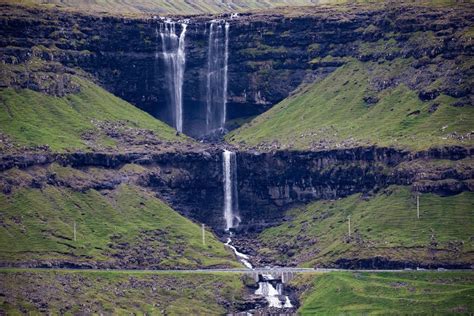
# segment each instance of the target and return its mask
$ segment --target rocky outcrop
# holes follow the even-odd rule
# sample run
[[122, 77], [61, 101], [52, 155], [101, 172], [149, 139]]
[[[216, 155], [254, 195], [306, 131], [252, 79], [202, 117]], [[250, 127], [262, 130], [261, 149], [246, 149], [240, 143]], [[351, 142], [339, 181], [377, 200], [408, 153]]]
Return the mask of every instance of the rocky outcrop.
[[[244, 118], [260, 113], [287, 96], [302, 83], [317, 81], [350, 60], [382, 62], [402, 58], [406, 69], [393, 74], [374, 72], [367, 98], [368, 103], [375, 102], [374, 93], [403, 83], [419, 92], [421, 100], [429, 100], [441, 93], [460, 98], [463, 104], [471, 104], [472, 70], [465, 63], [474, 50], [468, 29], [472, 23], [473, 7], [469, 4], [446, 7], [424, 7], [391, 4], [384, 7], [350, 6], [345, 10], [328, 7], [316, 7], [299, 11], [246, 14], [233, 19], [223, 14], [230, 24], [228, 83], [228, 119]], [[1, 86], [25, 87], [58, 95], [75, 91], [76, 87], [70, 80], [71, 73], [91, 76], [111, 92], [167, 122], [171, 122], [166, 90], [166, 79], [160, 38], [158, 32], [161, 21], [158, 17], [129, 18], [91, 15], [6, 5], [1, 5], [0, 40], [4, 75], [0, 81]], [[205, 116], [205, 107], [208, 33], [211, 16], [195, 16], [190, 19], [186, 35], [186, 66], [183, 88], [185, 133], [196, 136], [202, 135]], [[52, 86], [48, 84], [55, 75], [59, 84]]]
[[[284, 218], [284, 211], [293, 205], [319, 199], [335, 199], [359, 192], [370, 193], [394, 184], [411, 185], [414, 191], [429, 192], [448, 195], [473, 190], [474, 170], [469, 162], [474, 150], [458, 147], [446, 148], [416, 153], [388, 148], [363, 147], [350, 150], [336, 150], [316, 152], [276, 152], [272, 153], [242, 152], [237, 153], [238, 202], [242, 222], [238, 229], [252, 231], [281, 222]], [[224, 228], [223, 209], [223, 166], [221, 150], [214, 149], [201, 152], [180, 152], [156, 154], [137, 153], [121, 154], [85, 153], [30, 155], [2, 157], [0, 167], [6, 176], [10, 169], [15, 167], [31, 171], [27, 180], [20, 182], [14, 177], [5, 176], [0, 183], [3, 192], [7, 194], [19, 186], [41, 187], [46, 184], [67, 187], [83, 191], [88, 189], [109, 190], [123, 183], [137, 184], [154, 192], [182, 214], [211, 226], [218, 232]], [[90, 167], [101, 168], [103, 174], [99, 175], [97, 170], [90, 176], [81, 176], [79, 182], [72, 178], [64, 178], [55, 174], [35, 171], [37, 166], [47, 167], [51, 162], [77, 169], [87, 174]], [[138, 164], [143, 168], [136, 172], [126, 172], [120, 169], [127, 164]]]
[[[273, 225], [282, 220], [284, 210], [295, 204], [320, 199], [335, 199], [359, 192], [373, 192], [391, 185], [411, 185], [414, 191], [423, 192], [434, 192], [440, 194], [453, 194], [473, 190], [474, 169], [470, 166], [469, 159], [466, 163], [454, 162], [472, 156], [472, 150], [459, 147], [436, 149], [415, 153], [388, 148], [365, 147], [348, 150], [335, 150], [319, 152], [311, 152], [239, 153], [238, 158], [239, 204], [240, 212], [244, 222], [240, 229], [260, 228]], [[430, 164], [435, 159], [447, 159], [452, 162], [445, 165]]]
[[393, 260], [382, 257], [372, 257], [374, 258], [354, 259], [339, 259], [335, 262], [335, 266], [342, 269], [413, 269], [472, 269], [472, 262], [467, 261], [461, 262], [454, 262], [447, 260], [441, 260], [434, 262], [428, 263], [420, 261], [420, 262], [398, 260]]

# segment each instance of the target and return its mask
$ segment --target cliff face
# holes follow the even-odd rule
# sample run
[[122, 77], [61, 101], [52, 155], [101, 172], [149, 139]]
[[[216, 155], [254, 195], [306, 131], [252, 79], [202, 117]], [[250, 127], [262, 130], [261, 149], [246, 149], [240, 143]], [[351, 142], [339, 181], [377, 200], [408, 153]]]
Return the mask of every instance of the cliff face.
[[[315, 8], [300, 12], [264, 13], [240, 16], [233, 19], [223, 16], [230, 23], [228, 73], [228, 120], [248, 117], [262, 112], [287, 96], [303, 82], [312, 82], [320, 79], [351, 58], [367, 61], [388, 60], [402, 58], [410, 61], [410, 65], [404, 72], [389, 76], [378, 74], [371, 82], [372, 88], [378, 91], [402, 82], [419, 92], [420, 99], [432, 99], [442, 93], [470, 102], [469, 68], [463, 67], [466, 56], [472, 54], [472, 42], [467, 28], [472, 24], [472, 6], [468, 5], [449, 8], [395, 6], [381, 8], [350, 7], [346, 10], [330, 8]], [[1, 6], [0, 39], [3, 65], [2, 86], [26, 87], [52, 94], [63, 94], [77, 91], [77, 86], [70, 82], [70, 73], [91, 76], [108, 90], [159, 118], [171, 123], [170, 112], [166, 89], [166, 79], [159, 28], [162, 21], [158, 17], [138, 18], [123, 18], [38, 10], [12, 6]], [[184, 132], [197, 136], [202, 134], [205, 117], [206, 82], [210, 16], [200, 16], [189, 19], [185, 42], [186, 59], [183, 90]], [[46, 84], [50, 78], [61, 79], [57, 85]], [[32, 66], [31, 61], [41, 61], [40, 65]], [[442, 84], [434, 84], [441, 76]], [[177, 34], [182, 30], [177, 23]]]
[[[444, 196], [474, 190], [471, 180], [474, 176], [469, 160], [472, 150], [454, 147], [441, 150], [423, 152], [416, 154], [384, 148], [357, 148], [353, 150], [338, 150], [323, 152], [296, 152], [256, 153], [242, 152], [237, 154], [238, 200], [242, 222], [238, 229], [253, 231], [281, 222], [284, 218], [284, 211], [297, 204], [319, 199], [335, 199], [359, 192], [370, 194], [393, 184], [410, 185], [415, 192], [435, 192]], [[223, 184], [222, 155], [220, 151], [211, 150], [203, 152], [174, 153], [150, 155], [144, 154], [125, 154], [121, 155], [84, 153], [14, 157], [3, 157], [0, 166], [6, 176], [13, 167], [24, 169], [32, 175], [24, 181], [5, 176], [0, 184], [3, 192], [8, 195], [20, 187], [40, 188], [46, 185], [70, 188], [83, 192], [89, 189], [110, 190], [122, 184], [138, 185], [154, 193], [184, 215], [210, 225], [218, 232], [224, 229], [223, 206]], [[55, 162], [88, 173], [90, 168], [100, 168], [88, 177], [68, 178], [49, 172], [39, 172]], [[140, 165], [139, 171], [123, 174], [122, 167], [132, 164]]]
[[[243, 221], [242, 229], [257, 229], [280, 222], [283, 218], [283, 211], [294, 205], [321, 199], [332, 200], [360, 192], [370, 194], [391, 185], [410, 185], [414, 192], [435, 192], [444, 196], [473, 190], [471, 181], [473, 174], [468, 162], [461, 162], [471, 155], [470, 151], [460, 148], [448, 148], [444, 150], [422, 152], [417, 154], [385, 148], [356, 148], [351, 150], [337, 150], [321, 152], [281, 152], [262, 154], [241, 153], [238, 158], [239, 206]], [[444, 166], [435, 167], [434, 159], [446, 159], [451, 162]]]

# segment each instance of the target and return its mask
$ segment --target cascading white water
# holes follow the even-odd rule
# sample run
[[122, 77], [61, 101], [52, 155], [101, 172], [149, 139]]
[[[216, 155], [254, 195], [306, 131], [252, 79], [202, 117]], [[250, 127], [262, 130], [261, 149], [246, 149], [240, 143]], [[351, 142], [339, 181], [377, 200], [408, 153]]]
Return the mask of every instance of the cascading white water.
[[206, 89], [206, 132], [211, 133], [217, 130], [222, 130], [225, 126], [227, 114], [227, 96], [228, 74], [228, 60], [229, 32], [230, 24], [222, 20], [215, 20], [210, 23], [208, 50], [208, 63]]
[[223, 162], [224, 184], [224, 217], [226, 226], [225, 229], [227, 231], [232, 228], [240, 222], [240, 219], [238, 215], [238, 203], [237, 180], [237, 162], [235, 153], [224, 149], [223, 156]]
[[[240, 219], [237, 213], [238, 209], [237, 198], [237, 168], [236, 153], [224, 149], [223, 156], [224, 190], [224, 217], [226, 225], [226, 231], [236, 226], [240, 223]], [[259, 282], [259, 286], [254, 294], [264, 296], [269, 304], [269, 307], [280, 308], [293, 308], [289, 297], [283, 294], [283, 283], [277, 283], [275, 288], [272, 282], [278, 282], [269, 274], [263, 274], [262, 276], [263, 280]], [[231, 248], [240, 262], [241, 262], [249, 269], [253, 269], [249, 256], [240, 252], [231, 244], [232, 242], [231, 238], [228, 238], [225, 245]], [[230, 236], [232, 236], [232, 232], [230, 232]]]
[[159, 31], [162, 43], [162, 50], [166, 71], [166, 75], [170, 101], [171, 105], [171, 110], [173, 114], [173, 118], [174, 126], [178, 132], [183, 132], [183, 96], [182, 89], [186, 59], [185, 50], [185, 38], [187, 27], [187, 23], [180, 23], [181, 27], [181, 32], [179, 36], [176, 33], [176, 23], [168, 20], [161, 24], [160, 25], [160, 31]]
[[[237, 168], [236, 153], [224, 149], [223, 156], [224, 193], [224, 216], [226, 228], [226, 232], [240, 224], [240, 219], [238, 215]], [[288, 296], [283, 294], [283, 283], [274, 279], [271, 274], [263, 274], [258, 288], [255, 292], [256, 295], [264, 296], [269, 304], [269, 307], [280, 308], [292, 308], [293, 306]], [[243, 263], [248, 269], [253, 269], [249, 256], [238, 251], [236, 247], [232, 245], [232, 241], [229, 237], [225, 245], [232, 249], [239, 261]], [[276, 283], [276, 289], [272, 283], [271, 282]], [[232, 236], [232, 232], [230, 232], [230, 236]]]
[[238, 251], [231, 243], [232, 242], [231, 238], [228, 238], [226, 243], [225, 245], [231, 248], [234, 252], [237, 257], [247, 268], [252, 269], [254, 269], [253, 268], [252, 264], [248, 261], [249, 259], [250, 258], [246, 255]]
[[288, 296], [283, 295], [283, 283], [278, 283], [276, 289], [270, 281], [275, 279], [270, 275], [265, 274], [261, 277], [263, 277], [263, 281], [259, 281], [259, 288], [255, 292], [256, 295], [264, 296], [269, 304], [269, 307], [282, 308], [292, 308], [293, 306], [290, 301]]

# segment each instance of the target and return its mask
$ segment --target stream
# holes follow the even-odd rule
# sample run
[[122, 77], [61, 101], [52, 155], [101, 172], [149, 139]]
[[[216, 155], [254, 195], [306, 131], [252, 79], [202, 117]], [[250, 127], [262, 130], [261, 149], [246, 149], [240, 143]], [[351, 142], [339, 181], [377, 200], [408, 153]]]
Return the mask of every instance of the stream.
[[[253, 294], [260, 296], [265, 297], [268, 303], [268, 307], [273, 308], [294, 308], [288, 296], [284, 294], [284, 284], [282, 280], [274, 278], [271, 274], [259, 274], [258, 288]], [[238, 251], [235, 246], [232, 245], [232, 240], [229, 236], [225, 245], [232, 249], [234, 253], [237, 257], [239, 261], [243, 263], [248, 269], [253, 269], [253, 267], [249, 260], [249, 256], [245, 254]]]

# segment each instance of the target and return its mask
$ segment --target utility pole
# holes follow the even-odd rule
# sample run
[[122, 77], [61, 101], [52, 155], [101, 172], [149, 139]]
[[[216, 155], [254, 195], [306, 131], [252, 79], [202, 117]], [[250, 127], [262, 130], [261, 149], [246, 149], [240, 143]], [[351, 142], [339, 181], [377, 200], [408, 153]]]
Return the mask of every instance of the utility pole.
[[419, 195], [418, 193], [416, 197], [417, 209], [417, 217], [419, 220], [420, 216], [419, 201]]
[[206, 225], [202, 224], [202, 242], [204, 246], [205, 244], [205, 226]]
[[351, 217], [349, 214], [348, 219], [348, 234], [350, 238], [351, 235], [351, 220], [350, 222]]
[[74, 240], [76, 243], [76, 224], [75, 220], [73, 226], [74, 230], [73, 228], [74, 234]]

